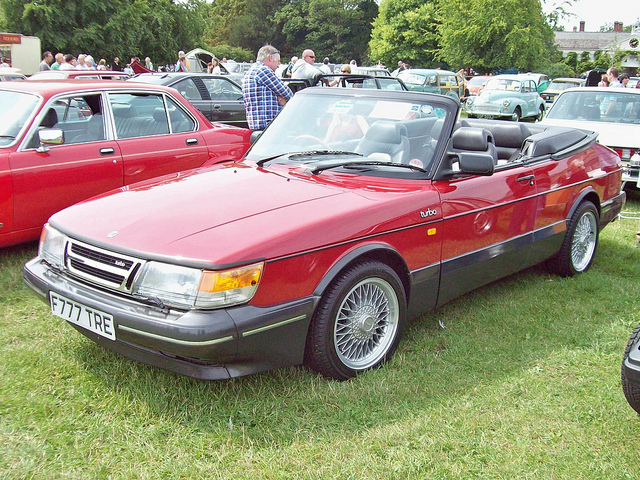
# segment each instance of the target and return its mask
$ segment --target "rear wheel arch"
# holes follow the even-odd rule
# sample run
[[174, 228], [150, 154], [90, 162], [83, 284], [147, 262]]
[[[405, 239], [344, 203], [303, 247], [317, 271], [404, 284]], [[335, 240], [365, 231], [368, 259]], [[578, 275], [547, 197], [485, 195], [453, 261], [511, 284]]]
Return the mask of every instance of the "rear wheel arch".
[[598, 215], [601, 215], [601, 210], [600, 199], [596, 191], [591, 188], [589, 188], [580, 193], [576, 198], [573, 203], [566, 217], [568, 221], [577, 209], [584, 201], [588, 201], [592, 203], [596, 208]]

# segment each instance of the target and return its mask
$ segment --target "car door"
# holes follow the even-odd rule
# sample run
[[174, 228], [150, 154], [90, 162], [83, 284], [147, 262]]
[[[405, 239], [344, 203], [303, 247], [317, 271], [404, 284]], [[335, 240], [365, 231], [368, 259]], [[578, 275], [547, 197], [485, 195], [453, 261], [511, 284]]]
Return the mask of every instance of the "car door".
[[536, 191], [532, 169], [515, 161], [512, 166], [499, 168], [490, 176], [466, 176], [433, 183], [441, 194], [443, 221], [443, 235], [442, 268], [439, 304], [444, 303], [470, 290], [519, 270], [529, 263], [528, 252], [536, 219]]
[[135, 92], [111, 92], [108, 96], [109, 103], [114, 121], [116, 138], [122, 154], [124, 165], [124, 185], [165, 174], [198, 167], [205, 163], [208, 158], [208, 148], [202, 136], [198, 131], [199, 125], [196, 119], [172, 97], [163, 93]]
[[[14, 197], [14, 215], [13, 230], [20, 230], [42, 226], [52, 214], [64, 208], [94, 195], [122, 186], [123, 167], [120, 149], [116, 141], [108, 137], [104, 121], [104, 99], [100, 93], [88, 94], [76, 93], [58, 97], [47, 103], [41, 110], [21, 147], [17, 151], [10, 154], [9, 161], [13, 183]], [[45, 148], [39, 148], [38, 131], [46, 128], [64, 132], [64, 142], [59, 145], [49, 145]]]
[[527, 107], [527, 111], [526, 116], [535, 116], [538, 112], [538, 97], [539, 95], [537, 91], [535, 82], [531, 80], [524, 81], [524, 86], [523, 91], [526, 98]]
[[209, 120], [219, 122], [245, 127], [247, 126], [246, 119], [246, 112], [243, 100], [242, 90], [240, 86], [228, 79], [223, 78], [204, 77], [197, 79], [203, 83], [211, 99], [211, 103]]

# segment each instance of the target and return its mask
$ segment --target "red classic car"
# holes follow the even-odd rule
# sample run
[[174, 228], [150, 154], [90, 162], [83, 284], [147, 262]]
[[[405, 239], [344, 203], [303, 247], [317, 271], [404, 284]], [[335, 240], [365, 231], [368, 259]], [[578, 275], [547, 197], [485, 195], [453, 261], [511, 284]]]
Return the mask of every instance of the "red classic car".
[[0, 88], [0, 247], [37, 238], [45, 222], [54, 212], [94, 195], [119, 187], [160, 175], [241, 157], [249, 145], [250, 131], [221, 125], [212, 125], [175, 90], [164, 87], [112, 81], [6, 82]]
[[596, 143], [596, 133], [544, 125], [458, 119], [459, 101], [440, 95], [397, 91], [317, 88], [300, 90], [252, 146], [244, 160], [152, 180], [125, 191], [111, 193], [55, 213], [44, 230], [37, 257], [24, 265], [24, 281], [48, 304], [53, 315], [64, 319], [92, 340], [125, 356], [182, 374], [205, 379], [228, 378], [288, 365], [305, 364], [330, 377], [344, 380], [384, 362], [394, 353], [408, 319], [487, 283], [543, 261], [563, 276], [586, 272], [595, 256], [599, 230], [615, 219], [626, 199], [621, 190], [621, 163], [616, 153]]

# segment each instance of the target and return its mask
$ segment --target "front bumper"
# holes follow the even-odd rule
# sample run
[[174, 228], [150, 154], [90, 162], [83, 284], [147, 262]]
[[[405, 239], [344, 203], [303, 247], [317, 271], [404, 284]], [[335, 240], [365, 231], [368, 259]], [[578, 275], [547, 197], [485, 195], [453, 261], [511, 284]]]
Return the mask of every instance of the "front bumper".
[[95, 288], [55, 271], [37, 257], [24, 265], [23, 280], [45, 303], [49, 304], [49, 292], [54, 292], [86, 306], [107, 313], [113, 317], [117, 340], [110, 340], [73, 324], [76, 329], [95, 342], [118, 353], [141, 362], [191, 377], [210, 380], [229, 378], [302, 363], [307, 332], [311, 317], [319, 298], [310, 297], [266, 308], [243, 305], [226, 309], [181, 311], [147, 305], [119, 295]]
[[623, 167], [622, 180], [623, 184], [626, 183], [632, 184], [635, 186], [640, 187], [638, 183], [640, 180], [640, 166], [634, 166], [630, 165], [628, 161], [623, 161]]

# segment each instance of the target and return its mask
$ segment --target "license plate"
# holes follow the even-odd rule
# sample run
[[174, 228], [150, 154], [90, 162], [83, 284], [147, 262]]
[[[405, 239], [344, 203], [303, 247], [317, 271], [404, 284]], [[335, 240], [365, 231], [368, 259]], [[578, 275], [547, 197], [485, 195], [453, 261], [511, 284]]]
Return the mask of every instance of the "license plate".
[[110, 314], [88, 307], [56, 293], [50, 292], [50, 304], [52, 313], [57, 316], [69, 322], [77, 325], [104, 337], [114, 340], [116, 339], [113, 318]]

